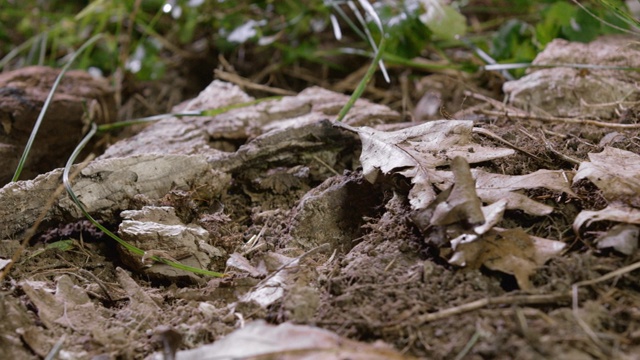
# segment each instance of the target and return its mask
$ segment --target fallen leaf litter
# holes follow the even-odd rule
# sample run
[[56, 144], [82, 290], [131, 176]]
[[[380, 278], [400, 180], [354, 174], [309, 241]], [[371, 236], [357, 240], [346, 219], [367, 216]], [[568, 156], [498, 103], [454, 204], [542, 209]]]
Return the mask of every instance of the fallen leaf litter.
[[[464, 120], [436, 121], [393, 131], [375, 129], [378, 124], [400, 121], [399, 115], [361, 100], [343, 126], [324, 120], [333, 117], [346, 97], [315, 88], [295, 96], [211, 118], [170, 119], [112, 147], [107, 154], [81, 171], [76, 183], [86, 205], [107, 223], [118, 224], [121, 216], [143, 227], [170, 226], [206, 230], [211, 236], [170, 248], [148, 250], [187, 252], [201, 265], [220, 270], [221, 260], [205, 264], [214, 254], [227, 257], [227, 277], [219, 279], [151, 278], [148, 268], [117, 268], [107, 244], [86, 239], [84, 252], [45, 252], [18, 265], [13, 276], [22, 277], [14, 287], [25, 294], [43, 325], [34, 325], [24, 303], [6, 294], [2, 312], [16, 314], [2, 327], [7, 334], [21, 327], [20, 340], [34, 353], [44, 357], [61, 335], [74, 337], [62, 345], [66, 357], [77, 358], [100, 355], [142, 358], [167, 345], [166, 354], [183, 345], [179, 357], [210, 350], [205, 344], [233, 333], [215, 344], [217, 352], [254, 348], [245, 341], [248, 332], [272, 345], [266, 353], [285, 355], [310, 351], [324, 359], [339, 352], [355, 358], [403, 358], [387, 346], [367, 345], [361, 341], [382, 340], [414, 356], [432, 358], [452, 357], [471, 343], [476, 356], [555, 357], [568, 354], [599, 358], [631, 353], [638, 348], [634, 327], [633, 278], [625, 275], [638, 268], [637, 262], [638, 212], [638, 152], [629, 133], [628, 151], [608, 147], [569, 154], [581, 162], [577, 172], [564, 168], [550, 170], [533, 166], [526, 172], [514, 172], [513, 159], [535, 162], [533, 157], [473, 136], [475, 122]], [[14, 183], [0, 190], [0, 196], [13, 210], [0, 209], [4, 218], [13, 219], [0, 231], [4, 239], [19, 235], [37, 220], [38, 196], [54, 193], [60, 174], [54, 171], [29, 182]], [[190, 105], [208, 108], [244, 100], [248, 97], [232, 85], [216, 82]], [[57, 201], [45, 218], [47, 224], [80, 220], [78, 212], [64, 199]], [[486, 125], [494, 133], [543, 159], [553, 153], [533, 152], [515, 130]], [[325, 336], [327, 341], [290, 348], [278, 333], [288, 340], [297, 334]], [[629, 254], [626, 260], [611, 252], [597, 258], [591, 251], [570, 252], [583, 242], [587, 248], [597, 238], [596, 246]], [[7, 357], [28, 356], [16, 341], [2, 347]], [[139, 218], [131, 209], [173, 213], [169, 218]], [[564, 227], [570, 230], [534, 232], [538, 223]], [[549, 131], [570, 131], [572, 123], [557, 124]], [[95, 269], [99, 282], [76, 269]], [[13, 242], [3, 242], [3, 255], [14, 250]], [[595, 201], [606, 202], [602, 208], [582, 209]], [[174, 330], [181, 335], [180, 341], [164, 336]], [[254, 319], [286, 324], [272, 327]], [[256, 356], [260, 354], [243, 352], [233, 356]], [[319, 326], [356, 341], [348, 341]], [[615, 296], [598, 296], [612, 290]], [[156, 345], [148, 340], [155, 333]], [[350, 222], [339, 222], [347, 214]]]

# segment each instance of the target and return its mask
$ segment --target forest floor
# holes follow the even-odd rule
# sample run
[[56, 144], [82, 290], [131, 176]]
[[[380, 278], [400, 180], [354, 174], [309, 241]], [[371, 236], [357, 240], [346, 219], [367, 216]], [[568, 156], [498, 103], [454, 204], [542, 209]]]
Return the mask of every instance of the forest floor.
[[[84, 204], [100, 222], [146, 252], [144, 259], [128, 253], [85, 220], [64, 195], [52, 195], [60, 181], [60, 170], [5, 186], [0, 192], [4, 220], [16, 225], [2, 231], [0, 254], [5, 260], [20, 250], [20, 240], [50, 198], [45, 220], [1, 285], [0, 358], [44, 358], [56, 348], [61, 359], [170, 359], [177, 349], [179, 359], [389, 359], [412, 358], [435, 359], [640, 359], [640, 286], [637, 275], [640, 198], [640, 114], [635, 95], [613, 104], [600, 87], [593, 96], [609, 104], [608, 115], [589, 113], [585, 93], [569, 92], [558, 100], [575, 107], [558, 114], [537, 109], [532, 100], [503, 102], [474, 76], [439, 74], [424, 78], [420, 86], [436, 91], [429, 111], [429, 91], [422, 91], [422, 108], [409, 115], [393, 101], [359, 100], [341, 125], [334, 121], [347, 96], [314, 86], [296, 94], [209, 116], [171, 117], [142, 128], [111, 145], [78, 174], [73, 185]], [[217, 80], [195, 99], [179, 105], [178, 110], [210, 109], [252, 100], [240, 87]], [[543, 92], [566, 85], [574, 89], [589, 81], [610, 84], [620, 78], [605, 72], [564, 69], [558, 83], [530, 91]], [[151, 261], [153, 255], [226, 274], [222, 277], [199, 276]], [[19, 207], [17, 196], [28, 197], [37, 205]]]

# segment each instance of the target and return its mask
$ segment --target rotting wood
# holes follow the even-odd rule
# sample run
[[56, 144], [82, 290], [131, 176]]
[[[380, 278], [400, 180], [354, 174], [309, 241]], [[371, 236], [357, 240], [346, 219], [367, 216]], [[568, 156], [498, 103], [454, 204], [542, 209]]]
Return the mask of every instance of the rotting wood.
[[[104, 220], [109, 220], [120, 211], [129, 208], [135, 196], [143, 196], [152, 199], [159, 199], [173, 189], [189, 189], [193, 187], [204, 187], [212, 198], [225, 189], [230, 179], [229, 175], [214, 170], [203, 155], [139, 155], [126, 158], [107, 159], [93, 162], [83, 169], [73, 184], [74, 190], [89, 212]], [[0, 229], [0, 238], [10, 238], [18, 235], [32, 225], [42, 209], [61, 183], [62, 169], [56, 169], [33, 180], [10, 183], [0, 190], [0, 216], [3, 220], [3, 225]], [[79, 208], [65, 194], [55, 201], [45, 217], [43, 222], [71, 221], [82, 218]]]
[[[205, 121], [201, 118], [172, 120], [155, 124], [137, 136], [118, 143], [106, 154], [83, 169], [73, 187], [88, 211], [104, 221], [112, 221], [119, 211], [130, 209], [136, 195], [152, 200], [161, 198], [172, 189], [186, 189], [203, 186], [213, 196], [220, 193], [230, 181], [230, 175], [248, 169], [265, 169], [272, 164], [298, 164], [307, 162], [320, 152], [339, 152], [357, 145], [356, 137], [335, 128], [328, 119], [347, 97], [318, 88], [305, 91], [298, 97], [286, 98], [276, 104], [261, 104], [243, 109], [244, 114], [237, 126], [241, 129], [252, 123], [261, 134], [234, 152], [224, 152], [207, 146], [208, 139], [216, 133], [225, 133], [241, 113], [236, 112]], [[0, 238], [10, 238], [20, 235], [33, 224], [40, 211], [59, 185], [62, 169], [38, 176], [33, 180], [9, 184], [0, 190], [0, 216], [4, 221], [4, 226], [0, 228]], [[380, 106], [373, 106], [364, 101], [355, 106], [350, 122], [374, 124], [382, 118], [400, 119], [398, 114]], [[81, 219], [81, 212], [64, 194], [48, 212], [44, 219], [44, 225]], [[203, 91], [203, 98], [193, 100], [190, 106], [207, 107], [210, 96], [221, 91], [229, 90], [215, 81], [210, 89]], [[324, 102], [319, 99], [319, 94], [326, 97]], [[239, 136], [246, 139], [248, 132]], [[200, 155], [179, 155], [196, 153]]]

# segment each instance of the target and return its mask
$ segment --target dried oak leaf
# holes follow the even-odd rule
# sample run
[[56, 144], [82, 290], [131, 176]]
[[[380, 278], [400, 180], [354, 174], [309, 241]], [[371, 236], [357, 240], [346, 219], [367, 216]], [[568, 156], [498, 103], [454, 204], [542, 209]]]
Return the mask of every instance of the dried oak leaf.
[[574, 183], [586, 178], [596, 185], [602, 192], [609, 205], [604, 209], [597, 211], [584, 210], [574, 219], [573, 228], [577, 234], [583, 225], [588, 225], [593, 222], [605, 220], [633, 224], [640, 224], [640, 155], [627, 151], [606, 146], [602, 152], [589, 154], [590, 161], [581, 163], [574, 179]]
[[[530, 236], [521, 229], [502, 229], [494, 227], [501, 219], [509, 201], [509, 195], [503, 195], [503, 199], [497, 199], [488, 206], [482, 207], [478, 195], [475, 182], [468, 164], [462, 157], [456, 157], [451, 165], [454, 180], [454, 184], [438, 196], [435, 202], [423, 210], [417, 210], [413, 219], [420, 228], [428, 233], [431, 226], [445, 226], [447, 235], [460, 234], [450, 241], [453, 252], [449, 262], [455, 265], [476, 268], [484, 266], [490, 269], [504, 272], [515, 276], [521, 289], [528, 289], [532, 287], [529, 278], [536, 268], [558, 253], [565, 247], [565, 243]], [[424, 240], [439, 246], [444, 245], [447, 239], [429, 237]], [[516, 185], [510, 185], [507, 177], [503, 188], [510, 189]], [[510, 193], [502, 188], [502, 192]], [[425, 226], [427, 218], [430, 222]], [[548, 180], [543, 175], [542, 180]]]
[[628, 224], [617, 224], [596, 239], [597, 247], [600, 248], [612, 248], [621, 253], [627, 255], [632, 255], [637, 251], [640, 234], [640, 227]]
[[483, 265], [489, 269], [514, 275], [521, 289], [526, 290], [533, 287], [529, 279], [531, 274], [548, 260], [557, 255], [566, 247], [565, 243], [529, 235], [523, 230], [519, 228], [513, 229], [503, 229], [495, 227], [475, 241], [467, 242], [459, 242], [454, 239], [451, 244], [455, 244], [454, 253], [448, 262], [455, 265], [477, 268]]
[[573, 224], [573, 229], [577, 234], [583, 225], [589, 226], [593, 222], [608, 220], [609, 221], [626, 223], [631, 224], [640, 224], [640, 209], [630, 207], [622, 205], [610, 205], [603, 209], [598, 211], [584, 210], [578, 214]]
[[365, 178], [370, 182], [374, 182], [380, 172], [386, 174], [397, 173], [411, 179], [413, 186], [409, 194], [410, 205], [415, 209], [424, 209], [435, 199], [436, 195], [432, 184], [438, 181], [434, 170], [437, 166], [448, 165], [455, 156], [462, 156], [470, 163], [483, 162], [511, 155], [515, 152], [510, 149], [483, 146], [472, 142], [473, 121], [468, 120], [440, 120], [426, 123], [396, 131], [386, 132], [367, 127], [352, 127], [341, 123], [335, 125], [358, 134], [362, 143], [362, 152], [360, 158]]
[[430, 224], [438, 226], [453, 224], [462, 221], [474, 226], [485, 224], [485, 219], [482, 210], [482, 204], [476, 193], [476, 186], [471, 173], [469, 165], [463, 157], [455, 157], [450, 165], [455, 179], [455, 183], [450, 189], [447, 199], [437, 204], [430, 219]]
[[574, 179], [574, 182], [587, 178], [593, 183], [602, 191], [604, 196], [609, 203], [618, 202], [623, 203], [640, 209], [640, 155], [628, 151], [610, 147], [605, 147], [603, 151], [599, 153], [588, 153], [590, 161], [581, 163]]
[[[412, 220], [422, 232], [429, 235], [425, 238], [426, 242], [439, 247], [449, 243], [450, 237], [455, 237], [455, 241], [462, 242], [469, 242], [474, 241], [487, 232], [502, 219], [506, 207], [507, 201], [503, 199], [484, 207], [477, 194], [475, 182], [468, 164], [464, 158], [456, 157], [452, 162], [451, 167], [455, 182], [452, 186], [440, 193], [436, 198], [427, 208], [413, 211]], [[431, 231], [434, 226], [442, 228], [446, 226], [446, 232], [438, 231]], [[452, 242], [453, 247], [457, 245]], [[464, 234], [459, 236], [455, 234]]]
[[[507, 200], [506, 208], [511, 210], [515, 209], [519, 209], [529, 214], [540, 216], [549, 214], [553, 211], [553, 207], [538, 202], [531, 199], [525, 195], [517, 192], [525, 189], [544, 188], [555, 191], [568, 194], [574, 196], [578, 196], [571, 190], [570, 183], [571, 174], [564, 171], [540, 170], [530, 174], [514, 176], [491, 173], [476, 169], [471, 170], [476, 182], [476, 190], [479, 198], [485, 203], [494, 203], [500, 200]], [[439, 184], [440, 188], [448, 187], [453, 181], [453, 177], [451, 173], [443, 171], [439, 171], [438, 176], [443, 182]]]
[[207, 344], [194, 349], [179, 351], [176, 357], [182, 360], [211, 359], [277, 359], [300, 360], [306, 359], [325, 360], [342, 359], [365, 360], [388, 360], [415, 359], [399, 352], [382, 343], [370, 344], [344, 338], [330, 331], [311, 326], [291, 324], [287, 322], [276, 326], [269, 324], [262, 320], [258, 320], [249, 323], [245, 327], [238, 329], [212, 344]]

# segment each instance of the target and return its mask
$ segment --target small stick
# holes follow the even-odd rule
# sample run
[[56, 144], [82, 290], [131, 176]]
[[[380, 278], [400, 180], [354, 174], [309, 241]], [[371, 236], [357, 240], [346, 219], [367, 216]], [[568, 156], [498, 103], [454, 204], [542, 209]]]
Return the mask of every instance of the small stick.
[[591, 285], [608, 280], [612, 278], [620, 276], [638, 269], [640, 269], [640, 261], [627, 266], [608, 273], [602, 276], [595, 279], [581, 281], [572, 285], [578, 287], [580, 286]]
[[535, 120], [550, 122], [559, 122], [584, 125], [591, 125], [599, 127], [613, 128], [618, 129], [640, 129], [640, 124], [626, 124], [612, 123], [594, 120], [586, 119], [571, 118], [548, 116], [539, 116], [531, 114], [514, 113], [506, 111], [507, 112], [481, 110], [481, 113], [486, 115], [495, 116], [503, 116], [511, 118]]
[[[491, 305], [512, 305], [535, 304], [542, 304], [558, 302], [570, 302], [572, 294], [568, 292], [553, 294], [529, 295], [501, 296], [481, 299], [433, 313], [429, 313], [416, 316], [411, 316], [411, 324], [415, 326], [457, 315], [479, 309]], [[394, 324], [393, 326], [389, 326], [386, 330], [399, 330], [402, 324]]]
[[564, 160], [575, 165], [579, 165], [583, 162], [579, 160], [564, 154], [554, 149], [552, 144], [549, 142], [544, 134], [544, 132], [541, 132], [543, 137], [543, 142], [544, 142], [547, 149]]
[[473, 130], [474, 133], [480, 134], [501, 142], [511, 148], [515, 150], [519, 151], [539, 161], [544, 163], [548, 163], [547, 161], [521, 148], [503, 138], [487, 129], [484, 128], [474, 127]]
[[510, 110], [514, 112], [525, 114], [518, 109], [509, 106], [499, 101], [481, 94], [468, 91], [464, 91], [464, 95], [487, 103], [497, 109], [501, 109], [506, 112], [506, 111]]
[[248, 79], [235, 74], [216, 69], [214, 73], [218, 78], [252, 90], [262, 91], [279, 95], [290, 96], [298, 95], [297, 93], [287, 90], [254, 83]]

